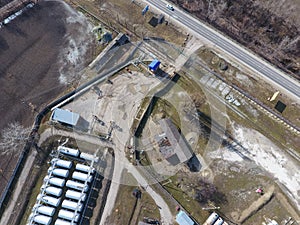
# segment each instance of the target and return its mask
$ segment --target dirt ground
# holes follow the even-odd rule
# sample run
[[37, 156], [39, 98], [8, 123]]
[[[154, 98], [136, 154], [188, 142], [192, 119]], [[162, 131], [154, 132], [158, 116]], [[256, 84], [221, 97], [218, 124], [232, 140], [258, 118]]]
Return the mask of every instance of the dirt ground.
[[[0, 114], [1, 118], [0, 123], [0, 131], [10, 123], [17, 121], [26, 127], [30, 127], [33, 122], [34, 117], [40, 109], [61, 93], [68, 86], [60, 80], [63, 66], [65, 75], [71, 63], [72, 51], [77, 51], [76, 46], [81, 44], [82, 38], [75, 38], [78, 36], [89, 36], [81, 34], [82, 27], [89, 27], [83, 22], [78, 22], [81, 16], [75, 12], [70, 11], [63, 3], [56, 1], [41, 1], [31, 9], [28, 10], [5, 26], [0, 29], [0, 81], [1, 85], [0, 92]], [[7, 182], [18, 158], [18, 154], [14, 155], [1, 156], [0, 163], [1, 167], [2, 177], [6, 182], [1, 182], [0, 189], [1, 193]], [[85, 59], [77, 64], [81, 65], [91, 60], [91, 52], [86, 50], [82, 50], [83, 53], [87, 53]], [[72, 65], [72, 69], [77, 67]], [[80, 52], [76, 55], [81, 56]]]

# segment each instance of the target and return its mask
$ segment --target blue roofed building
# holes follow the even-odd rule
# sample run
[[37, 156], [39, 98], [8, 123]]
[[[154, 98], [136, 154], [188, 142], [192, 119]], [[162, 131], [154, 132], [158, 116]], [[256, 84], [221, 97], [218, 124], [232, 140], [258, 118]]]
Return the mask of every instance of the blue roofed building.
[[176, 222], [180, 225], [193, 225], [195, 224], [193, 220], [183, 211], [180, 211], [176, 216]]
[[153, 73], [154, 72], [158, 69], [161, 62], [159, 60], [155, 59], [148, 65], [149, 71], [150, 69]]
[[80, 115], [76, 113], [71, 112], [63, 109], [57, 108], [55, 108], [51, 116], [51, 120], [54, 121], [67, 125], [75, 127], [78, 123], [80, 118]]

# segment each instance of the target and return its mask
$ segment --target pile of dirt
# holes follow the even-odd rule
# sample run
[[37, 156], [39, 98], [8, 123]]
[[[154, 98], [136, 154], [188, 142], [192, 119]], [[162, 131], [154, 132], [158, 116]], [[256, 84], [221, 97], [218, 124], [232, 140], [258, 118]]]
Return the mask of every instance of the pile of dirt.
[[300, 79], [300, 26], [300, 18], [299, 14], [300, 6], [299, 1], [287, 0], [267, 0], [265, 1], [253, 0], [171, 0], [176, 4], [222, 31], [234, 39], [248, 47], [258, 54], [287, 72], [291, 73], [295, 78]]

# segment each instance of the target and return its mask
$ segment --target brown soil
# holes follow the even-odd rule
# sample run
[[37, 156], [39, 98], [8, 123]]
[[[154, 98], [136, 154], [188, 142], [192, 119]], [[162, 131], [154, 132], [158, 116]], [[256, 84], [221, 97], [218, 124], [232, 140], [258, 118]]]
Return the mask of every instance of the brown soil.
[[[14, 20], [0, 29], [0, 81], [1, 85], [0, 92], [0, 131], [10, 123], [18, 120], [23, 126], [27, 127], [33, 124], [34, 117], [41, 108], [51, 101], [67, 87], [59, 83], [60, 52], [68, 43], [65, 38], [76, 35], [76, 30], [70, 30], [66, 20], [69, 15], [69, 13], [61, 3], [57, 1], [41, 1], [31, 9], [26, 11]], [[15, 155], [0, 156], [0, 170], [1, 180], [5, 181], [0, 183], [0, 193], [2, 192], [15, 166], [19, 154]], [[77, 26], [79, 30], [81, 24]]]
[[291, 73], [298, 79], [300, 79], [300, 66], [299, 62], [300, 58], [300, 28], [299, 24], [300, 18], [299, 13], [300, 7], [299, 0], [268, 0], [264, 1], [248, 0], [191, 0], [187, 1], [183, 0], [171, 0], [175, 3], [199, 18], [209, 23], [244, 45], [287, 72]]

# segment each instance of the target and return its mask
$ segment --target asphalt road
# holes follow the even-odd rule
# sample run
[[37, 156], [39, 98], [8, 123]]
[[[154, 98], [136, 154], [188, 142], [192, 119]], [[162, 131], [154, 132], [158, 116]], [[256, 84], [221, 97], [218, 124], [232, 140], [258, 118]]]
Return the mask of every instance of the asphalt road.
[[251, 68], [258, 72], [284, 89], [298, 97], [300, 97], [300, 86], [299, 82], [289, 77], [278, 69], [263, 61], [259, 59], [245, 49], [239, 46], [231, 41], [226, 37], [222, 34], [215, 31], [193, 18], [187, 13], [177, 9], [176, 7], [174, 11], [167, 9], [165, 1], [157, 0], [146, 0], [150, 5], [154, 6], [163, 12], [163, 13], [168, 15], [178, 22], [205, 38], [234, 57], [239, 60], [246, 65]]

